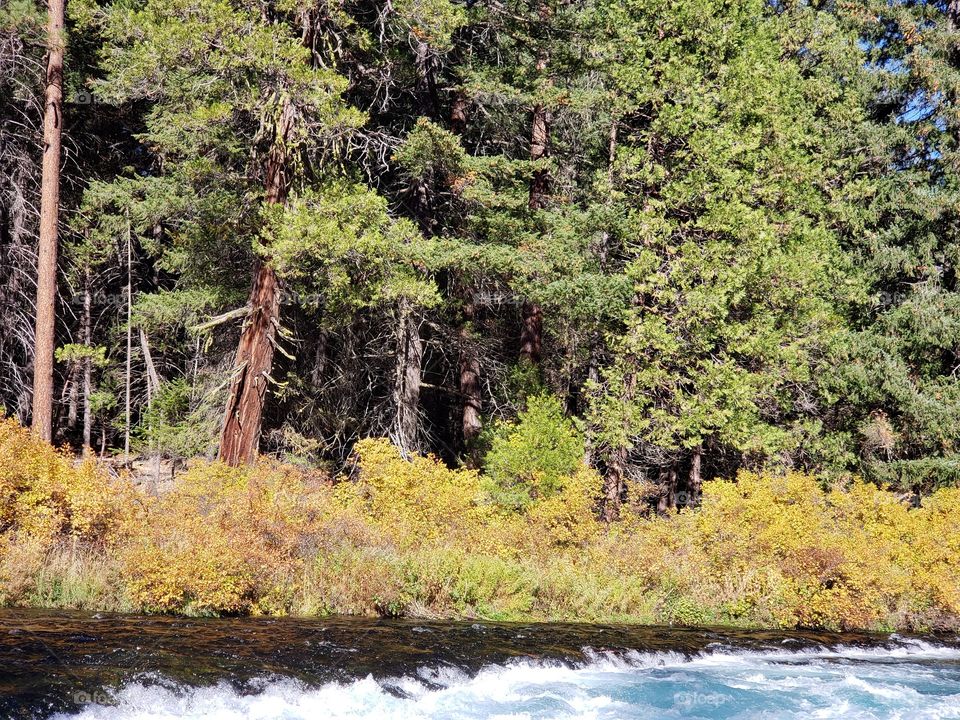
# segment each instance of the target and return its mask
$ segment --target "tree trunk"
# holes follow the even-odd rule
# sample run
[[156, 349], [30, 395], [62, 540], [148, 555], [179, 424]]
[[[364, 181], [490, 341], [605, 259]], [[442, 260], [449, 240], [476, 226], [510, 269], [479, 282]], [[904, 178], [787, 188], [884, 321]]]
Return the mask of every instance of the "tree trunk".
[[68, 382], [69, 391], [68, 396], [67, 428], [71, 431], [75, 430], [78, 418], [79, 402], [79, 379], [81, 368], [78, 362], [71, 363], [70, 374]]
[[147, 395], [148, 407], [151, 403], [153, 398], [160, 389], [160, 378], [152, 359], [152, 356], [149, 345], [149, 338], [144, 328], [139, 328], [139, 337], [146, 371], [147, 389]]
[[462, 439], [464, 448], [469, 449], [481, 432], [482, 426], [481, 416], [482, 402], [480, 379], [480, 364], [476, 344], [471, 330], [475, 315], [475, 309], [472, 302], [467, 302], [464, 311], [464, 321], [459, 330], [460, 347], [459, 368], [459, 389], [463, 402], [462, 425]]
[[318, 335], [313, 359], [310, 372], [311, 384], [313, 388], [320, 388], [326, 373], [328, 360], [328, 333], [322, 329]]
[[[550, 127], [552, 119], [552, 115], [548, 107], [540, 101], [533, 106], [529, 154], [531, 161], [538, 162], [548, 157], [549, 151]], [[545, 167], [534, 171], [529, 190], [529, 207], [534, 210], [543, 208], [547, 205], [550, 188], [550, 173]], [[536, 70], [541, 75], [546, 72], [549, 62], [549, 54], [545, 48], [541, 48], [537, 53]], [[546, 22], [549, 17], [545, 2], [541, 4], [539, 13], [542, 21]]]
[[52, 438], [53, 370], [56, 316], [58, 231], [62, 120], [64, 0], [48, 0], [47, 38], [48, 50], [45, 94], [44, 137], [38, 255], [34, 374], [32, 409], [32, 428], [39, 436], [49, 442]]
[[129, 463], [131, 426], [131, 397], [132, 365], [132, 230], [128, 216], [127, 221], [127, 280], [126, 337], [126, 362], [125, 385], [125, 420], [124, 451], [125, 463]]
[[665, 514], [676, 507], [676, 499], [678, 479], [678, 474], [676, 465], [671, 465], [661, 476], [660, 482], [661, 486], [661, 492], [658, 500], [657, 509], [658, 513]]
[[394, 393], [394, 421], [393, 440], [405, 455], [416, 453], [419, 449], [418, 437], [419, 423], [419, 404], [423, 350], [418, 319], [409, 303], [404, 300], [400, 305], [397, 341], [396, 367]]
[[452, 103], [450, 121], [450, 128], [453, 133], [462, 136], [466, 131], [468, 116], [468, 102], [465, 93], [461, 90], [455, 91]]
[[[629, 428], [625, 417], [622, 422], [622, 427], [624, 431], [624, 440], [622, 445], [610, 448], [605, 458], [603, 516], [608, 522], [619, 519], [621, 503], [627, 490], [626, 480], [629, 455], [629, 446], [627, 442], [629, 435]], [[632, 373], [626, 378], [623, 402], [625, 406], [632, 402], [636, 386], [636, 377]]]
[[[530, 160], [537, 161], [544, 159], [548, 154], [549, 131], [550, 125], [550, 113], [545, 106], [538, 104], [533, 109], [530, 148]], [[545, 167], [534, 170], [530, 184], [528, 206], [534, 210], [545, 208], [548, 203], [550, 188], [550, 173]]]
[[702, 456], [702, 447], [694, 448], [691, 464], [688, 487], [687, 507], [698, 507], [700, 503], [702, 488], [701, 466]]
[[[463, 449], [469, 452], [482, 429], [482, 397], [480, 379], [480, 363], [478, 350], [473, 334], [473, 325], [476, 315], [472, 290], [468, 288], [461, 325], [458, 331], [459, 343], [459, 390], [463, 405], [461, 420], [461, 436]], [[468, 100], [463, 90], [456, 90], [452, 102], [450, 117], [450, 130], [459, 136], [465, 134], [468, 118]]]
[[606, 472], [604, 476], [604, 493], [602, 513], [603, 519], [609, 523], [619, 520], [622, 500], [626, 485], [625, 481], [627, 460], [625, 448], [614, 448], [607, 459]]
[[521, 345], [520, 356], [521, 362], [526, 362], [535, 365], [539, 365], [541, 359], [542, 341], [542, 310], [537, 303], [525, 301], [522, 307]]
[[[253, 462], [258, 451], [264, 405], [271, 370], [277, 330], [279, 326], [280, 287], [279, 280], [267, 257], [257, 263], [248, 304], [249, 312], [239, 341], [225, 414], [218, 457], [222, 461], [234, 466]], [[287, 144], [293, 124], [293, 107], [285, 99], [279, 116], [274, 143], [266, 161], [265, 202], [269, 204], [284, 204], [289, 190], [289, 161]]]
[[83, 446], [85, 454], [90, 451], [92, 432], [92, 412], [91, 405], [92, 383], [92, 359], [90, 355], [92, 348], [92, 301], [90, 287], [90, 270], [88, 265], [85, 269], [84, 284], [83, 311], [81, 323], [81, 329], [86, 352], [83, 362]]
[[279, 318], [279, 290], [278, 277], [265, 259], [258, 264], [249, 300], [250, 313], [244, 325], [237, 351], [220, 444], [219, 459], [233, 466], [254, 462], [259, 445], [262, 416], [272, 363], [277, 325]]
[[439, 99], [436, 87], [435, 74], [435, 61], [428, 44], [414, 35], [415, 39], [414, 55], [417, 72], [416, 91], [419, 107], [419, 114], [436, 120], [440, 117], [439, 106]]

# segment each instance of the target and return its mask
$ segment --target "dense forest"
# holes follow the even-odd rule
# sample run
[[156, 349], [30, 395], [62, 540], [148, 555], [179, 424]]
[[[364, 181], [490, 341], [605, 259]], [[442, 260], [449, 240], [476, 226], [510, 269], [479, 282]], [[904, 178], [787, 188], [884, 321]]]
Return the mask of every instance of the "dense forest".
[[901, 0], [529, 0], [69, 0], [2, 0], [0, 27], [0, 408], [56, 444], [119, 457], [215, 458], [240, 466], [262, 453], [305, 467], [349, 468], [358, 440], [387, 436], [407, 457], [431, 452], [449, 467], [483, 468], [507, 504], [550, 494], [552, 479], [569, 473], [570, 441], [604, 480], [598, 513], [613, 521], [625, 505], [662, 511], [699, 502], [702, 481], [747, 471], [803, 471], [825, 482], [857, 475], [911, 496], [960, 480], [960, 243], [960, 3]]

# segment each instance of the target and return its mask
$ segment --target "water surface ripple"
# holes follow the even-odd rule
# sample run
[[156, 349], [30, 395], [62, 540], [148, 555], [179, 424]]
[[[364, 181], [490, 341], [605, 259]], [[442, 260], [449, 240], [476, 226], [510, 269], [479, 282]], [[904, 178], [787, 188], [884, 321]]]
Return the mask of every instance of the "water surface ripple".
[[2, 609], [0, 613], [0, 718], [79, 718], [103, 720], [243, 719], [282, 720], [355, 718], [442, 719], [815, 718], [960, 718], [960, 638], [954, 635], [925, 637], [847, 633], [775, 632], [567, 624], [464, 623], [363, 619], [191, 619]]

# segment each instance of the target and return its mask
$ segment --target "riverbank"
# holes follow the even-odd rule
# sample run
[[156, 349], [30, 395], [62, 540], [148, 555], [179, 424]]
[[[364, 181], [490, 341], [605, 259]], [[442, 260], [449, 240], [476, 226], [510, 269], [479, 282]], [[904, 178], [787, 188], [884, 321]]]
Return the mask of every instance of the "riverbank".
[[754, 627], [895, 630], [956, 629], [960, 623], [960, 490], [943, 489], [911, 509], [893, 494], [859, 482], [824, 491], [817, 479], [795, 473], [777, 477], [742, 474], [735, 481], [706, 482], [701, 509], [652, 518], [627, 510], [621, 523], [600, 523], [595, 512], [600, 479], [585, 467], [561, 481], [555, 493], [518, 508], [495, 503], [484, 478], [474, 471], [448, 469], [431, 458], [404, 459], [384, 440], [358, 443], [358, 467], [351, 480], [336, 482], [320, 473], [266, 461], [245, 470], [196, 461], [163, 496], [151, 496], [91, 461], [79, 462], [54, 450], [8, 420], [0, 423], [0, 603], [7, 605], [189, 614], [325, 615], [337, 614]]

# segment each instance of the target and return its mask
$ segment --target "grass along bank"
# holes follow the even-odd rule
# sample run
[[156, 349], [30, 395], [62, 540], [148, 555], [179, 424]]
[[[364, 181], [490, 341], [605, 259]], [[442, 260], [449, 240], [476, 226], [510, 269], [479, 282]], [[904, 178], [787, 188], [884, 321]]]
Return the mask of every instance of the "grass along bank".
[[826, 492], [815, 478], [799, 474], [766, 476], [743, 473], [736, 480], [705, 483], [702, 508], [660, 518], [626, 513], [623, 521], [608, 527], [594, 512], [601, 480], [583, 466], [555, 481], [553, 492], [519, 505], [495, 501], [489, 479], [471, 470], [451, 470], [432, 458], [403, 459], [387, 441], [367, 440], [357, 444], [358, 470], [353, 478], [335, 482], [323, 474], [265, 460], [246, 470], [196, 461], [171, 492], [152, 498], [90, 460], [80, 462], [40, 441], [10, 420], [0, 421], [0, 603], [14, 605], [197, 614], [374, 614], [423, 617], [626, 622], [669, 624], [924, 630], [960, 626], [960, 490], [943, 488], [912, 510], [887, 491], [858, 482]]

